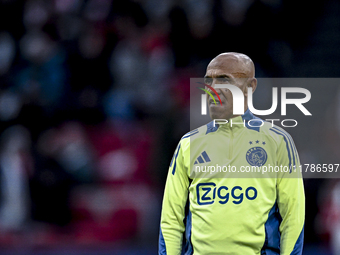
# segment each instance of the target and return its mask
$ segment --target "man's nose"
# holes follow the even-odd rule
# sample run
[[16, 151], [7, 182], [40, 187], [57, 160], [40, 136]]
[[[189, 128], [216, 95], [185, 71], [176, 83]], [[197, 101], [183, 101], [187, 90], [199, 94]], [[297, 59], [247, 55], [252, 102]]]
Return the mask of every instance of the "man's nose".
[[[216, 81], [213, 81], [211, 85], [211, 87], [215, 90], [218, 95], [219, 95], [223, 92], [221, 92], [221, 88], [216, 88]], [[210, 92], [214, 92], [210, 89], [209, 87]]]

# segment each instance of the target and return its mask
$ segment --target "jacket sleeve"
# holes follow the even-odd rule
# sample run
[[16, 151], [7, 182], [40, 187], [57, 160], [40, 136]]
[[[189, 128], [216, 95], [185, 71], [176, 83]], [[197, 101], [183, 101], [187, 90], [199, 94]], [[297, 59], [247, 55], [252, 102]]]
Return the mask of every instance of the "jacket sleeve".
[[184, 220], [185, 216], [185, 207], [187, 202], [188, 196], [189, 179], [185, 168], [184, 159], [184, 150], [183, 139], [182, 139], [175, 150], [174, 155], [169, 168], [164, 194], [162, 206], [159, 240], [159, 255], [167, 254], [168, 255], [180, 255], [182, 250], [183, 235], [185, 228]]
[[281, 235], [280, 244], [280, 255], [302, 255], [304, 234], [305, 208], [305, 198], [302, 174], [300, 170], [300, 163], [298, 154], [293, 140], [289, 134], [283, 131], [280, 133], [282, 137], [277, 153], [278, 163], [279, 166], [289, 166], [289, 172], [281, 172], [278, 177], [277, 184], [277, 201], [282, 221], [280, 225], [280, 231]]

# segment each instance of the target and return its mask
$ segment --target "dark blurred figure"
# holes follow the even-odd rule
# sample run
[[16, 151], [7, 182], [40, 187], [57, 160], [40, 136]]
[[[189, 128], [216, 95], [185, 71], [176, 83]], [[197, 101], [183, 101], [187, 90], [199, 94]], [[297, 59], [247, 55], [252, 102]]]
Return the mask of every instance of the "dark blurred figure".
[[72, 189], [77, 185], [92, 182], [93, 172], [93, 154], [84, 130], [80, 123], [66, 123], [57, 128], [47, 130], [40, 135], [38, 142], [38, 156], [34, 175], [30, 182], [32, 200], [33, 218], [36, 220], [52, 223], [63, 226], [69, 223], [72, 218], [69, 200]]
[[30, 220], [30, 206], [29, 179], [33, 172], [33, 161], [31, 149], [31, 139], [29, 131], [22, 126], [13, 126], [6, 129], [2, 134], [0, 138], [0, 230], [3, 232], [22, 231], [27, 227]]

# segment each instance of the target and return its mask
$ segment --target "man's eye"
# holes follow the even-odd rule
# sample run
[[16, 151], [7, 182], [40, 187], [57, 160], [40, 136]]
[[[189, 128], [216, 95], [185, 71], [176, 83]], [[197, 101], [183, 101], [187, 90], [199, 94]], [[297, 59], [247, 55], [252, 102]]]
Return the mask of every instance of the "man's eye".
[[211, 85], [213, 80], [212, 78], [204, 78], [204, 83], [208, 85]]
[[217, 78], [218, 83], [229, 83], [230, 81], [230, 79], [225, 77], [221, 77], [223, 78]]

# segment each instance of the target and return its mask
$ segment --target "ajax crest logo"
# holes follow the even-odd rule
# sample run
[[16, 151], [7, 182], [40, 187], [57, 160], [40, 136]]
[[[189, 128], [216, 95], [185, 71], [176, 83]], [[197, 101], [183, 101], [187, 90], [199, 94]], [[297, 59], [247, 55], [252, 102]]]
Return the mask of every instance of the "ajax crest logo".
[[253, 147], [247, 151], [246, 156], [247, 162], [252, 166], [260, 167], [264, 165], [266, 163], [267, 159], [267, 154], [265, 150], [261, 147]]

